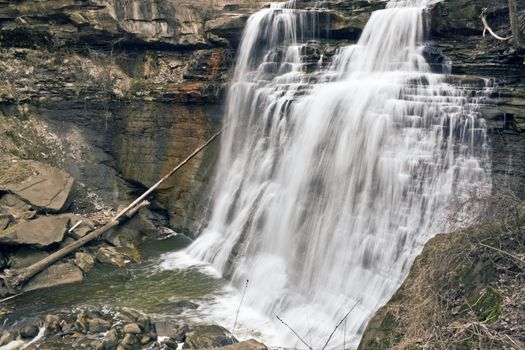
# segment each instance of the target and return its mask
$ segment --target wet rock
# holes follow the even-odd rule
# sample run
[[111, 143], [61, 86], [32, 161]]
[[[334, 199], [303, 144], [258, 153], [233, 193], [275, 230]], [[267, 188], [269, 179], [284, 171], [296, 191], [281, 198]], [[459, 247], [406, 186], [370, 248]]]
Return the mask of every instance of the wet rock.
[[134, 323], [129, 323], [131, 324], [126, 324], [123, 328], [124, 333], [138, 334], [142, 333], [142, 331], [138, 324]]
[[45, 247], [63, 240], [64, 236], [67, 231], [69, 223], [69, 219], [65, 218], [52, 216], [45, 216], [29, 221], [25, 221], [15, 225], [11, 226], [7, 229], [0, 232], [0, 243], [11, 245], [31, 245], [39, 247]]
[[70, 263], [58, 263], [49, 267], [34, 277], [24, 286], [23, 291], [26, 292], [34, 290], [41, 289], [82, 282], [83, 280], [83, 272], [77, 267]]
[[39, 332], [39, 328], [38, 325], [34, 324], [29, 324], [22, 326], [19, 331], [21, 337], [26, 339], [31, 338], [33, 338], [37, 336]]
[[173, 341], [177, 343], [182, 343], [186, 341], [186, 332], [187, 334], [190, 330], [190, 327], [187, 325], [183, 325], [182, 327], [177, 330], [175, 334], [171, 339]]
[[137, 338], [133, 334], [127, 333], [124, 337], [120, 344], [124, 349], [129, 349], [134, 347], [139, 342]]
[[120, 312], [120, 316], [126, 319], [130, 322], [134, 323], [139, 326], [143, 333], [150, 334], [151, 338], [156, 338], [155, 327], [151, 320], [151, 318], [145, 314], [135, 309], [124, 307]]
[[174, 313], [179, 314], [189, 309], [193, 310], [198, 308], [200, 306], [199, 305], [190, 301], [186, 300], [181, 300], [183, 301], [178, 301], [173, 304], [174, 308]]
[[81, 269], [85, 272], [88, 272], [93, 268], [95, 260], [93, 256], [89, 254], [81, 252], [76, 252], [75, 255], [74, 263]]
[[113, 328], [107, 332], [102, 341], [103, 343], [103, 348], [106, 349], [111, 349], [115, 348], [118, 344], [119, 342], [117, 330]]
[[0, 186], [22, 198], [33, 205], [46, 211], [60, 212], [67, 207], [74, 181], [70, 175], [61, 170], [40, 162], [32, 161], [19, 161], [12, 164], [5, 174], [0, 179]]
[[217, 325], [203, 325], [194, 327], [191, 331], [187, 332], [184, 347], [188, 349], [193, 349], [214, 348], [227, 346], [239, 342], [229, 331], [222, 327]]
[[113, 265], [119, 267], [123, 267], [133, 261], [138, 263], [141, 259], [140, 254], [137, 249], [133, 248], [123, 247], [112, 247], [106, 246], [98, 249], [96, 254], [96, 258], [99, 262]]
[[73, 328], [74, 325], [71, 323], [69, 323], [65, 320], [61, 320], [60, 323], [60, 328], [62, 331], [63, 332], [70, 332]]
[[143, 335], [140, 339], [140, 344], [145, 345], [152, 341], [152, 338], [148, 335]]
[[88, 329], [90, 333], [99, 333], [107, 331], [111, 328], [111, 323], [103, 319], [99, 318], [88, 319]]
[[60, 318], [56, 315], [55, 315], [50, 314], [45, 316], [45, 318], [44, 323], [47, 331], [50, 332], [56, 333], [56, 332], [60, 331], [61, 327], [60, 326]]

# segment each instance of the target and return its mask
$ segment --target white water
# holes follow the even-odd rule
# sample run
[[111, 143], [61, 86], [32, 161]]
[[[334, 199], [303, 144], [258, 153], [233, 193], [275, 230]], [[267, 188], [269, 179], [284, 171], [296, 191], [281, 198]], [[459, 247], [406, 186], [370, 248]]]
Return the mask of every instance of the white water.
[[233, 83], [229, 93], [225, 122], [229, 125], [223, 136], [210, 224], [186, 253], [211, 264], [239, 289], [250, 279], [245, 301], [246, 307], [265, 315], [279, 332], [264, 340], [279, 346], [302, 346], [292, 334], [274, 319], [278, 314], [315, 348], [321, 348], [338, 321], [356, 304], [345, 325], [335, 335], [330, 347], [356, 347], [372, 314], [388, 300], [406, 276], [413, 261], [426, 241], [443, 229], [451, 202], [473, 191], [490, 192], [490, 174], [487, 161], [483, 121], [477, 118], [475, 104], [460, 90], [444, 83], [444, 76], [432, 73], [423, 56], [423, 13], [427, 0], [390, 1], [386, 9], [373, 13], [358, 43], [339, 50], [328, 67], [315, 74], [307, 73], [301, 54], [309, 35], [316, 33], [309, 13], [293, 9], [293, 3], [274, 5], [253, 15], [248, 22], [240, 49]]

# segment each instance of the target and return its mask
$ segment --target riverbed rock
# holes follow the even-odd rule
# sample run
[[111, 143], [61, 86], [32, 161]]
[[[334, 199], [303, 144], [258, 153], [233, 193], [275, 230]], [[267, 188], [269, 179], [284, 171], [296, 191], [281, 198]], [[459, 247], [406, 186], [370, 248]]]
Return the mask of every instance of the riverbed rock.
[[77, 267], [70, 263], [63, 262], [54, 264], [38, 274], [26, 283], [23, 288], [23, 292], [54, 287], [59, 286], [76, 283], [79, 283], [83, 281], [83, 272]]
[[111, 328], [111, 323], [101, 318], [94, 318], [88, 320], [88, 329], [90, 333], [99, 333], [107, 331]]
[[95, 258], [91, 255], [87, 253], [81, 252], [76, 252], [75, 255], [74, 263], [85, 272], [89, 272], [93, 267], [95, 262]]
[[117, 346], [119, 342], [117, 330], [113, 328], [107, 332], [104, 337], [102, 341], [104, 350], [105, 349], [113, 349]]
[[[148, 334], [152, 339], [156, 339], [157, 337], [155, 326], [152, 321], [150, 317], [144, 313], [138, 310], [130, 308], [124, 307], [119, 312], [120, 317], [126, 321], [137, 325], [141, 331], [140, 333]], [[129, 327], [134, 327], [133, 325]], [[123, 331], [126, 332], [126, 330]]]
[[216, 348], [238, 343], [238, 340], [226, 329], [217, 325], [201, 325], [193, 328], [193, 329], [186, 333], [184, 348], [189, 349], [193, 349]]
[[134, 323], [129, 323], [131, 324], [126, 324], [123, 328], [124, 333], [138, 334], [142, 333], [142, 331], [138, 324]]
[[36, 219], [28, 221], [24, 221], [11, 226], [7, 229], [0, 232], [0, 243], [11, 245], [30, 245], [38, 247], [46, 247], [54, 243], [57, 243], [62, 241], [67, 231], [69, 223], [69, 219], [56, 216], [43, 216]]
[[27, 339], [33, 338], [37, 336], [39, 332], [39, 328], [37, 324], [31, 323], [32, 324], [27, 324], [21, 327], [19, 331], [21, 337]]
[[61, 321], [58, 315], [49, 314], [45, 316], [44, 323], [47, 332], [50, 332], [55, 333], [61, 330], [60, 323]]
[[72, 177], [64, 171], [43, 163], [35, 161], [19, 161], [13, 164], [7, 169], [5, 174], [0, 178], [0, 187], [17, 195], [41, 210], [48, 211], [59, 212], [63, 210], [67, 207], [69, 198], [73, 187], [74, 181]]
[[140, 254], [136, 248], [122, 247], [118, 247], [104, 246], [99, 248], [96, 254], [96, 257], [99, 262], [113, 265], [118, 267], [122, 267], [126, 266], [129, 262], [140, 262], [141, 258]]

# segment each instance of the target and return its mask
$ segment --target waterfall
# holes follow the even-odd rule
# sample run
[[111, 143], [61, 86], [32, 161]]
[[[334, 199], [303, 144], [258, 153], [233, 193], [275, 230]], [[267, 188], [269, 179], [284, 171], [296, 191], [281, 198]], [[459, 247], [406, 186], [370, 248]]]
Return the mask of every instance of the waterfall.
[[[315, 24], [316, 11], [295, 10], [293, 2], [274, 4], [250, 17], [240, 46], [234, 78], [229, 93], [225, 118], [228, 127], [223, 135], [214, 191], [214, 200], [209, 224], [188, 250], [189, 255], [208, 262], [240, 288], [250, 279], [244, 302], [272, 319], [277, 314], [308, 340], [314, 348], [321, 348], [338, 321], [355, 305], [345, 325], [346, 333], [337, 331], [330, 345], [339, 347], [344, 341], [355, 348], [372, 314], [390, 298], [406, 276], [414, 259], [428, 240], [443, 230], [450, 206], [454, 199], [465, 197], [471, 192], [484, 193], [490, 191], [490, 173], [483, 121], [476, 111], [476, 102], [461, 89], [446, 83], [445, 76], [433, 73], [424, 58], [424, 10], [429, 0], [389, 1], [385, 9], [373, 12], [357, 44], [338, 49], [332, 58], [323, 58], [314, 72], [304, 59], [310, 41], [320, 32]], [[298, 346], [297, 339], [283, 326], [282, 337], [271, 345]]]

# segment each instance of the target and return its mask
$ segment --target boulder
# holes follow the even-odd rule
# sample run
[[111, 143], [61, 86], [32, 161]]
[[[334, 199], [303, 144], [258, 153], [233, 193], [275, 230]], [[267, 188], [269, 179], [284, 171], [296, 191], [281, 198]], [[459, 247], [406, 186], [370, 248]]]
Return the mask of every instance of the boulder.
[[186, 333], [184, 348], [191, 349], [218, 348], [238, 343], [238, 341], [229, 331], [222, 327], [217, 325], [202, 325], [194, 327], [191, 331]]
[[45, 247], [62, 241], [67, 231], [69, 223], [69, 219], [63, 217], [51, 216], [44, 216], [33, 220], [22, 222], [16, 225], [11, 226], [5, 230], [0, 231], [0, 243], [11, 245], [31, 245], [39, 247]]
[[110, 322], [100, 318], [94, 318], [88, 320], [88, 328], [90, 333], [99, 333], [107, 331], [111, 328], [111, 324]]
[[77, 267], [70, 263], [58, 263], [49, 267], [35, 276], [23, 287], [22, 291], [26, 292], [34, 290], [48, 288], [75, 283], [79, 283], [83, 281], [83, 272]]
[[46, 330], [47, 332], [56, 333], [60, 331], [60, 319], [57, 315], [49, 314], [45, 316], [44, 326], [45, 324]]
[[119, 267], [123, 267], [132, 261], [137, 262], [141, 260], [140, 254], [137, 249], [133, 248], [117, 247], [106, 246], [99, 248], [96, 254], [96, 257], [99, 262], [107, 264], [111, 264]]
[[134, 323], [129, 323], [131, 324], [126, 324], [123, 328], [124, 333], [137, 334], [143, 333], [142, 332], [142, 331], [138, 324]]
[[[150, 317], [143, 313], [135, 309], [129, 308], [124, 307], [120, 312], [120, 316], [127, 321], [138, 326], [141, 331], [140, 333], [149, 333], [152, 338], [156, 338], [156, 331]], [[128, 332], [125, 327], [123, 332], [130, 333], [134, 332]], [[127, 330], [131, 330], [133, 326], [129, 326]]]
[[45, 211], [59, 212], [65, 209], [69, 203], [68, 202], [72, 189], [74, 183], [74, 179], [64, 171], [42, 163], [34, 161], [19, 161], [11, 164], [10, 168], [0, 177], [0, 187], [22, 198], [33, 205]]
[[118, 344], [119, 343], [118, 334], [115, 328], [113, 328], [107, 332], [102, 340], [104, 348], [105, 349], [111, 349], [115, 348]]
[[93, 256], [89, 254], [81, 252], [76, 252], [75, 255], [74, 263], [85, 272], [88, 272], [93, 268], [95, 260]]

